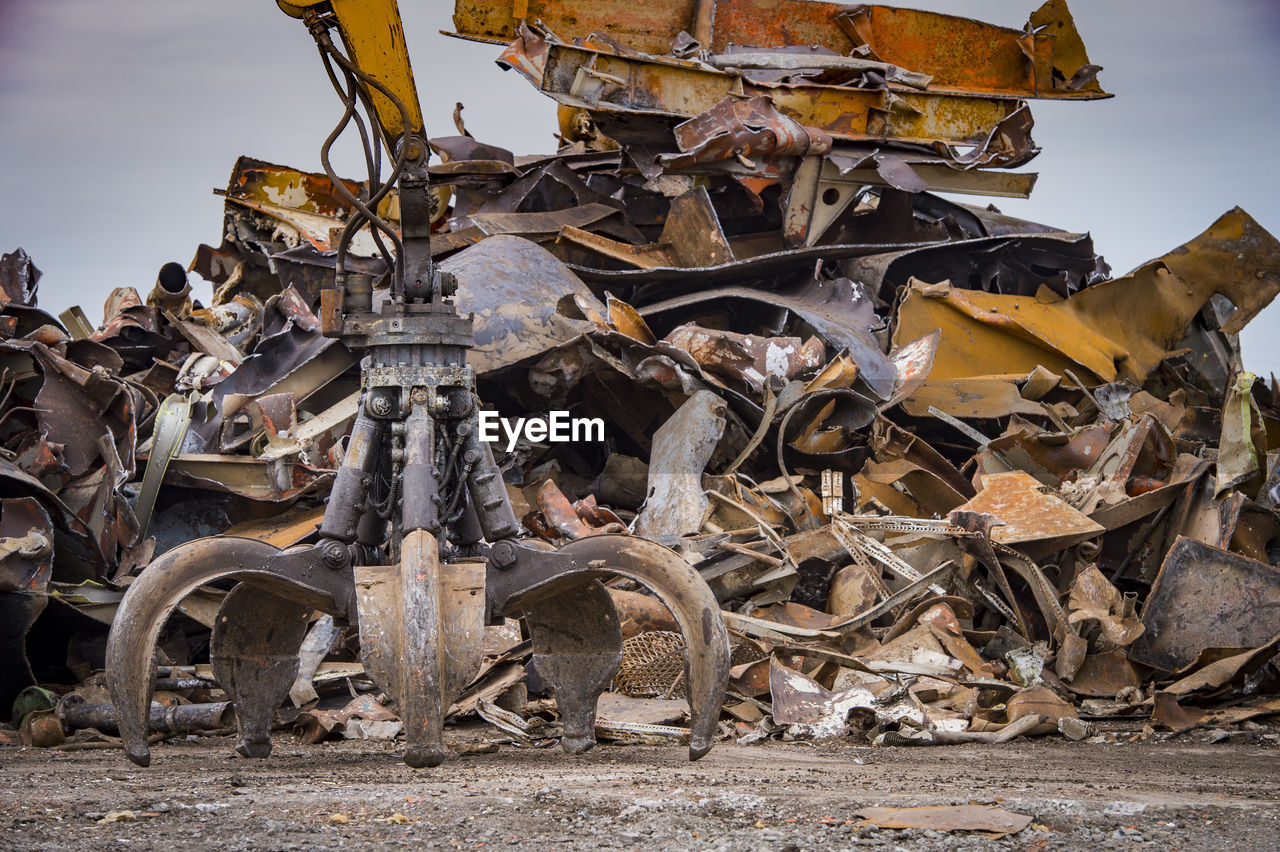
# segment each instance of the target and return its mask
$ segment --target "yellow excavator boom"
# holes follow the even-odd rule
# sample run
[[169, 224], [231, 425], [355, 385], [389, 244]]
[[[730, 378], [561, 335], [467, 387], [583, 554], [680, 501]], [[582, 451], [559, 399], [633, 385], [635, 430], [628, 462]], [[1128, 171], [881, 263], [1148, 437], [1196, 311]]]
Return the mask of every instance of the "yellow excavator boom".
[[404, 104], [409, 116], [408, 127], [404, 125], [401, 113], [386, 96], [374, 89], [371, 94], [374, 108], [388, 144], [393, 144], [404, 135], [424, 136], [424, 122], [412, 71], [397, 0], [319, 0], [312, 2], [277, 0], [277, 5], [292, 17], [303, 18], [310, 12], [335, 24], [350, 59], [361, 70], [386, 87]]

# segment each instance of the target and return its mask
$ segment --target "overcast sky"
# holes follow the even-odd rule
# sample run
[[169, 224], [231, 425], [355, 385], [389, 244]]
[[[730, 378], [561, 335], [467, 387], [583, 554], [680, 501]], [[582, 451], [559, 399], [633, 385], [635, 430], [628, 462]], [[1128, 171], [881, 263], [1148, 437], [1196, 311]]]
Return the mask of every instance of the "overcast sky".
[[[172, 259], [187, 264], [199, 243], [220, 241], [222, 203], [210, 190], [224, 185], [239, 154], [318, 171], [318, 147], [340, 114], [307, 30], [268, 0], [220, 0], [211, 4], [163, 0], [0, 0], [0, 251], [24, 247], [43, 271], [39, 304], [54, 313], [79, 302], [96, 323], [108, 289], [125, 284], [148, 290], [160, 265]], [[1104, 87], [1118, 96], [1105, 102], [1032, 102], [1041, 154], [1028, 168], [1041, 174], [1032, 200], [998, 200], [1004, 212], [1092, 234], [1117, 275], [1188, 240], [1237, 203], [1273, 232], [1280, 233], [1280, 175], [1275, 164], [1280, 128], [1280, 6], [1276, 0], [1073, 0], [1071, 7]], [[429, 132], [451, 135], [453, 103], [463, 101], [468, 128], [479, 139], [528, 154], [554, 150], [555, 106], [519, 77], [495, 67], [496, 48], [440, 36], [451, 27], [449, 0], [400, 0]], [[1280, 303], [1262, 314], [1244, 333], [1246, 367], [1280, 373]], [[912, 5], [1021, 27], [1037, 3], [928, 0]], [[337, 163], [357, 175], [350, 155]]]

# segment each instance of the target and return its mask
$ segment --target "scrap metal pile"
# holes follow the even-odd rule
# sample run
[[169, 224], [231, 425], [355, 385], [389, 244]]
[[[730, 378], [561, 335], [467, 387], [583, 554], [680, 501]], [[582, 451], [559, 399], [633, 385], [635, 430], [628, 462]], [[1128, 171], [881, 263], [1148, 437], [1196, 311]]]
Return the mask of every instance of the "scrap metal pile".
[[[560, 151], [521, 157], [470, 137], [457, 110], [458, 135], [433, 138], [434, 254], [459, 281], [458, 307], [476, 316], [474, 366], [483, 403], [513, 422], [602, 421], [604, 440], [531, 440], [528, 428], [497, 432], [508, 489], [529, 535], [555, 543], [622, 529], [674, 548], [711, 584], [734, 641], [724, 732], [745, 739], [849, 736], [885, 745], [988, 741], [1051, 732], [1074, 738], [1231, 725], [1280, 711], [1280, 514], [1280, 387], [1242, 371], [1237, 334], [1280, 290], [1280, 244], [1241, 209], [1229, 211], [1191, 242], [1116, 278], [1087, 237], [934, 195], [1027, 196], [1036, 176], [1011, 170], [1035, 156], [1027, 98], [1106, 98], [1063, 1], [1050, 0], [1019, 30], [909, 9], [787, 0], [678, 0], [641, 4], [572, 0], [457, 0], [458, 35], [505, 45], [499, 60], [560, 104]], [[10, 720], [26, 730], [113, 726], [99, 680], [105, 632], [120, 591], [151, 557], [195, 536], [227, 532], [288, 548], [313, 536], [360, 397], [359, 366], [339, 341], [320, 336], [320, 291], [332, 285], [336, 234], [350, 211], [329, 178], [242, 157], [228, 183], [222, 245], [201, 246], [190, 268], [216, 286], [211, 307], [192, 304], [183, 267], [169, 263], [145, 302], [131, 287], [111, 292], [96, 330], [75, 308], [58, 320], [36, 307], [37, 269], [20, 249], [0, 265], [0, 629], [5, 657], [0, 714], [34, 681], [68, 697], [26, 689]], [[622, 668], [601, 704], [599, 735], [612, 738], [680, 736], [684, 666], [680, 634], [658, 601], [617, 580], [610, 589], [627, 637]], [[324, 617], [312, 624], [287, 718], [302, 737], [395, 735], [396, 716], [362, 689], [353, 630]], [[224, 590], [206, 587], [185, 601], [164, 635], [154, 731], [225, 728], [228, 710], [207, 671], [207, 632]], [[557, 728], [515, 621], [487, 633], [485, 666], [452, 714], [479, 714], [522, 745], [554, 741]], [[354, 241], [346, 268], [378, 278], [388, 272], [371, 238]], [[379, 212], [396, 220], [394, 193]]]

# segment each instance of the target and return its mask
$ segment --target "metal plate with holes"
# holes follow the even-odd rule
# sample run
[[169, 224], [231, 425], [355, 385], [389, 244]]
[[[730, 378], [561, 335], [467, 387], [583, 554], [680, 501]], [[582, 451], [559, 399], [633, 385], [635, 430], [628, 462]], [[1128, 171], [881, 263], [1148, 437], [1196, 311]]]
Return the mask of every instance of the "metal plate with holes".
[[473, 372], [469, 366], [455, 367], [425, 366], [372, 367], [365, 371], [362, 382], [364, 387], [472, 387], [474, 383]]

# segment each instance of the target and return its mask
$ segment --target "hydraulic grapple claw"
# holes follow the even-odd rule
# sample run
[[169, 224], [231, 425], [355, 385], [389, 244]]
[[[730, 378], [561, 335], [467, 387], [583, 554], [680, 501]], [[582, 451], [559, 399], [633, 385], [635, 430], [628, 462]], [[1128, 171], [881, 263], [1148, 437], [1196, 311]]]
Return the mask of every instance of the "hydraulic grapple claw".
[[[270, 703], [271, 697], [257, 694], [257, 690], [271, 691], [289, 670], [288, 657], [293, 656], [293, 670], [305, 622], [300, 614], [315, 609], [338, 613], [346, 611], [339, 595], [299, 577], [290, 577], [274, 565], [285, 555], [275, 547], [259, 541], [218, 535], [184, 544], [159, 557], [131, 584], [121, 602], [109, 634], [106, 657], [106, 669], [112, 700], [117, 710], [119, 730], [129, 759], [139, 766], [149, 766], [150, 752], [147, 742], [148, 713], [153, 689], [153, 662], [158, 636], [181, 600], [200, 586], [231, 578], [256, 586], [255, 592], [233, 590], [224, 604], [227, 626], [215, 634], [215, 645], [224, 648], [221, 664], [215, 647], [215, 666], [220, 667], [224, 686], [236, 701], [247, 700], [244, 711], [237, 705], [237, 716], [246, 756], [265, 756], [270, 747], [261, 708]], [[266, 651], [265, 668], [255, 669], [253, 661], [231, 663], [232, 649], [244, 659], [255, 651]], [[255, 615], [249, 598], [258, 597], [266, 609]], [[249, 622], [261, 618], [268, 620], [255, 626]]]
[[236, 749], [243, 757], [264, 758], [271, 754], [270, 731], [275, 710], [281, 705], [296, 677], [299, 664], [298, 652], [307, 628], [311, 610], [294, 602], [242, 583], [229, 593], [219, 609], [211, 640], [211, 660], [214, 676], [235, 705], [240, 744]]

